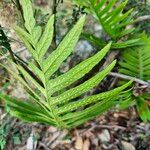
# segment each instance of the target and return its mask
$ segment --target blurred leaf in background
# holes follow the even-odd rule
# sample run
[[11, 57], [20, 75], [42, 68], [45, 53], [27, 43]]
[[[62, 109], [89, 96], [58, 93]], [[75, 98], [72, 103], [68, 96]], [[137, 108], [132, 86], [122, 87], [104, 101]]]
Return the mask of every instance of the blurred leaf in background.
[[4, 30], [1, 26], [0, 24], [0, 48], [2, 51], [2, 53], [6, 53], [10, 48], [10, 44], [5, 32], [4, 31]]

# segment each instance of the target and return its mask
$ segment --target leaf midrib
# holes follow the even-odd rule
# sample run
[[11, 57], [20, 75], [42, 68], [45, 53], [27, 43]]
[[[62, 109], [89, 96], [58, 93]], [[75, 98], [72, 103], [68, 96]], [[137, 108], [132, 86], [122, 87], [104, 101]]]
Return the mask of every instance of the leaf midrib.
[[142, 79], [143, 79], [143, 70], [144, 72], [143, 64], [142, 51], [140, 48], [138, 52], [139, 58], [139, 78]]
[[44, 81], [42, 82], [44, 82], [43, 85], [44, 83], [45, 95], [46, 101], [48, 105], [48, 106], [53, 118], [58, 126], [58, 127], [62, 127], [67, 128], [67, 126], [60, 118], [55, 110], [54, 106], [55, 108], [56, 106], [55, 105], [51, 105], [50, 100], [51, 100], [51, 96], [49, 94], [47, 84], [46, 85], [47, 80], [45, 74], [43, 65], [41, 61], [40, 60], [39, 55], [38, 57], [38, 61], [42, 72]]

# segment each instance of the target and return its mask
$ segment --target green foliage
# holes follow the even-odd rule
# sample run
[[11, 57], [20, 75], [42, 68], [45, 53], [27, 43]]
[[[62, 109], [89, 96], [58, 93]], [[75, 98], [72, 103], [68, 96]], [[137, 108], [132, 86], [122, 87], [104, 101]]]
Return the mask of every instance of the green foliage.
[[126, 35], [130, 33], [134, 30], [134, 28], [126, 29], [126, 26], [132, 22], [133, 22], [131, 15], [132, 9], [123, 14], [122, 12], [128, 1], [129, 0], [125, 0], [127, 1], [121, 3], [120, 5], [116, 6], [117, 4], [117, 0], [113, 0], [109, 1], [107, 5], [106, 4], [107, 0], [103, 0], [98, 3], [96, 1], [90, 0], [90, 3], [95, 13], [95, 17], [96, 17], [103, 27], [103, 28], [108, 35], [114, 39], [120, 39], [121, 37]]
[[114, 105], [118, 95], [127, 87], [132, 83], [126, 84], [113, 90], [107, 92], [94, 95], [83, 98], [76, 101], [75, 99], [95, 86], [105, 78], [108, 73], [112, 70], [116, 62], [115, 60], [103, 70], [88, 80], [75, 87], [67, 89], [70, 85], [81, 78], [86, 74], [96, 65], [100, 62], [110, 49], [111, 43], [106, 46], [100, 51], [96, 54], [80, 63], [66, 73], [55, 78], [52, 78], [52, 76], [59, 68], [62, 63], [72, 52], [78, 40], [82, 30], [85, 20], [85, 16], [81, 17], [74, 27], [70, 30], [55, 50], [49, 55], [48, 49], [52, 41], [54, 28], [53, 26], [54, 22], [54, 16], [51, 16], [49, 20], [44, 29], [39, 26], [37, 26], [34, 18], [30, 0], [20, 0], [20, 4], [22, 5], [23, 13], [25, 24], [25, 30], [17, 26], [16, 25], [15, 30], [19, 37], [23, 42], [33, 57], [34, 62], [29, 62], [28, 66], [23, 65], [19, 63], [16, 64], [9, 60], [13, 64], [14, 64], [19, 71], [24, 77], [23, 79], [18, 73], [13, 71], [9, 68], [2, 64], [0, 65], [7, 69], [14, 77], [24, 85], [31, 98], [30, 100], [25, 102], [16, 98], [13, 98], [2, 93], [0, 93], [1, 99], [5, 100], [10, 108], [10, 113], [14, 116], [29, 122], [40, 122], [55, 126], [62, 128], [72, 128], [81, 124], [89, 120], [106, 111]]
[[[123, 49], [134, 46], [143, 45], [143, 43], [140, 38], [132, 38], [134, 39], [130, 39], [126, 41], [122, 41], [124, 42], [120, 41], [117, 42], [113, 41], [112, 44], [111, 49]], [[84, 33], [82, 35], [83, 38], [91, 42], [94, 46], [98, 47], [102, 47], [108, 44], [107, 43], [107, 42], [103, 41], [105, 40], [102, 40], [95, 36], [90, 34]]]
[[146, 45], [135, 47], [129, 48], [124, 51], [123, 50], [122, 61], [120, 63], [121, 67], [120, 72], [124, 74], [129, 75], [133, 77], [137, 77], [138, 78], [146, 81], [150, 80], [150, 75], [149, 77], [150, 71], [150, 60], [149, 62], [150, 56], [150, 37], [146, 37], [146, 35], [141, 35], [144, 44]]
[[6, 53], [10, 48], [10, 44], [8, 39], [2, 27], [1, 26], [0, 24], [0, 43], [2, 50], [3, 53]]
[[[150, 82], [150, 37], [148, 37], [144, 34], [142, 34], [141, 37], [143, 41], [144, 45], [142, 46], [135, 47], [129, 48], [126, 50], [122, 52], [122, 59], [119, 64], [120, 64], [120, 70], [119, 68], [120, 73], [133, 77], [135, 77], [148, 82], [149, 80]], [[141, 88], [140, 90], [140, 85], [137, 90], [138, 94], [137, 92], [136, 95], [130, 95], [133, 97], [129, 100], [134, 101], [136, 101], [137, 109], [141, 117], [144, 121], [150, 121], [150, 111], [149, 107], [150, 93], [148, 89], [150, 87], [142, 87], [146, 89], [141, 90], [143, 89]], [[143, 91], [141, 92], [139, 91]]]
[[[30, 132], [31, 132], [29, 128], [24, 128], [24, 124], [22, 124], [22, 122], [15, 121], [14, 118], [10, 117], [10, 115], [8, 115], [8, 113], [6, 113], [1, 116], [0, 125], [0, 150], [4, 150], [8, 149], [8, 145], [10, 145], [7, 143], [12, 143], [14, 145], [19, 145], [24, 141], [30, 136]], [[6, 104], [6, 108], [7, 112], [9, 112], [9, 109]], [[20, 126], [18, 129], [18, 125]], [[23, 135], [21, 134], [24, 133]], [[21, 128], [21, 132], [20, 130]]]
[[[124, 39], [121, 39], [127, 35], [131, 35], [131, 33], [134, 33], [134, 27], [127, 28], [129, 27], [126, 27], [134, 22], [132, 15], [133, 8], [124, 13], [125, 6], [127, 5], [128, 0], [127, 0], [123, 2], [122, 1], [118, 4], [117, 0], [112, 0], [110, 1], [106, 0], [102, 0], [99, 2], [96, 0], [90, 0], [84, 1], [78, 0], [74, 0], [75, 3], [81, 6], [86, 8], [85, 10], [89, 13], [93, 15], [97, 20], [103, 28], [104, 30], [107, 34], [113, 41], [113, 47], [116, 49], [124, 48], [136, 45], [143, 44], [141, 43], [140, 42], [140, 38], [137, 39], [137, 38], [124, 41], [121, 41]], [[101, 47], [106, 44], [103, 40], [96, 37], [90, 34], [86, 34], [88, 33], [84, 34], [83, 33], [83, 37], [90, 41], [94, 44]]]
[[4, 149], [6, 144], [6, 140], [9, 134], [11, 128], [9, 123], [8, 125], [7, 121], [4, 121], [6, 122], [2, 121], [2, 119], [1, 117], [0, 128], [0, 149], [3, 150]]

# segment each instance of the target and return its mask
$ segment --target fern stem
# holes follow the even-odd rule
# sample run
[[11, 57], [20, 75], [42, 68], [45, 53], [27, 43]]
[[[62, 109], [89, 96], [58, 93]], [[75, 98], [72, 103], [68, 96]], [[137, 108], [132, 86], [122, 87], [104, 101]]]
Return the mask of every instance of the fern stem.
[[49, 113], [52, 117], [56, 123], [58, 127], [63, 128], [61, 127], [65, 128], [68, 128], [66, 124], [62, 121], [57, 113], [57, 111], [55, 107], [57, 107], [55, 105], [51, 105], [50, 100], [51, 102], [51, 97], [48, 91], [47, 83], [47, 79], [46, 79], [43, 66], [41, 60], [40, 62], [40, 58], [38, 58], [38, 60], [40, 63], [39, 64], [41, 69], [43, 73], [44, 81], [43, 82], [46, 95], [46, 101], [48, 105], [48, 109], [50, 110], [50, 113]]

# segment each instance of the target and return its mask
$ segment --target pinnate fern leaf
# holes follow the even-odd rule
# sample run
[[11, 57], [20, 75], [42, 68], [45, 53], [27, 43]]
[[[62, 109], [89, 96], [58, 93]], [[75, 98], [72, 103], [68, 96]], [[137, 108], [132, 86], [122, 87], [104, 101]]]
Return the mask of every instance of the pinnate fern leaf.
[[[81, 124], [104, 112], [116, 104], [114, 102], [120, 92], [127, 88], [131, 83], [126, 84], [111, 91], [83, 98], [84, 99], [75, 100], [75, 99], [95, 86], [105, 78], [108, 73], [112, 70], [116, 62], [115, 60], [108, 66], [100, 72], [88, 80], [79, 85], [72, 88], [66, 88], [89, 72], [93, 67], [99, 63], [106, 54], [110, 48], [111, 43], [106, 46], [99, 52], [76, 66], [69, 71], [64, 74], [52, 79], [51, 77], [59, 68], [61, 64], [72, 52], [77, 42], [82, 31], [83, 26], [85, 21], [85, 16], [81, 17], [74, 27], [68, 32], [64, 38], [53, 52], [49, 55], [48, 49], [51, 44], [53, 37], [53, 33], [54, 29], [53, 25], [54, 21], [54, 16], [50, 17], [50, 18], [43, 32], [42, 32], [41, 27], [37, 26], [34, 18], [30, 0], [20, 0], [20, 4], [22, 5], [25, 23], [25, 29], [18, 27], [14, 28], [16, 32], [31, 54], [32, 54], [34, 62], [33, 61], [29, 62], [28, 66], [24, 67], [19, 63], [16, 64], [8, 59], [8, 61], [15, 65], [16, 67], [22, 74], [26, 80], [23, 79], [18, 73], [13, 71], [9, 68], [2, 64], [0, 65], [4, 67], [18, 80], [24, 85], [31, 98], [26, 102], [7, 96], [4, 94], [0, 93], [0, 98], [6, 101], [10, 108], [10, 113], [14, 116], [29, 122], [40, 122], [55, 126], [62, 128], [72, 128]], [[57, 91], [62, 90], [61, 94]], [[35, 80], [34, 76], [38, 76]], [[35, 103], [34, 107], [31, 106]]]
[[82, 2], [84, 1], [78, 0], [74, 0], [75, 2], [81, 6], [86, 7], [86, 10], [92, 14], [99, 22], [102, 26], [105, 31], [111, 38], [115, 39], [119, 39], [124, 36], [133, 32], [134, 28], [127, 29], [126, 26], [132, 23], [133, 21], [131, 14], [133, 10], [131, 9], [124, 13], [123, 12], [124, 9], [128, 1], [128, 0], [123, 1], [123, 3], [121, 0], [119, 5], [117, 4], [117, 0], [103, 0], [99, 1], [95, 0], [89, 0]]
[[[140, 35], [142, 40], [145, 44], [141, 46], [137, 46], [130, 48], [129, 48], [123, 52], [122, 56], [122, 60], [119, 62], [120, 66], [120, 70], [119, 68], [120, 73], [133, 77], [138, 78], [147, 82], [147, 84], [150, 80], [150, 37], [143, 33], [144, 34]], [[150, 95], [148, 91], [146, 93], [146, 91], [136, 96], [132, 94], [130, 97], [130, 100], [131, 104], [134, 100], [136, 103], [137, 109], [142, 120], [145, 121], [150, 121], [150, 112], [149, 103]], [[149, 83], [146, 88], [148, 88], [150, 85]], [[147, 95], [145, 98], [145, 94]]]
[[129, 48], [123, 52], [122, 56], [122, 60], [120, 62], [120, 67], [121, 65], [120, 71], [121, 73], [134, 77], [139, 78], [139, 79], [147, 81], [150, 80], [150, 75], [149, 77], [150, 69], [150, 38], [144, 34], [142, 35], [141, 35], [143, 43], [146, 43], [142, 46], [137, 46], [130, 48]]

